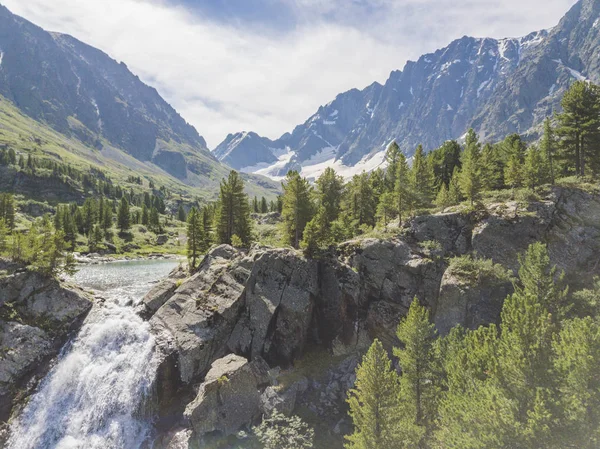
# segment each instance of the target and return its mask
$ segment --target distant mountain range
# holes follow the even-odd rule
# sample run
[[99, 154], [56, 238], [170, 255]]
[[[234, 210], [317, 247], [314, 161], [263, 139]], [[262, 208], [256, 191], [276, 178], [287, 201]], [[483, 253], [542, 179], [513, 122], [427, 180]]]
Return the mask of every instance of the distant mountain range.
[[464, 37], [435, 52], [406, 63], [404, 70], [392, 72], [385, 84], [374, 83], [363, 90], [354, 89], [338, 95], [333, 101], [322, 107], [303, 124], [273, 142], [252, 132], [231, 134], [213, 151], [216, 157], [240, 171], [263, 174], [276, 179], [283, 176], [291, 169], [300, 170], [304, 176], [316, 178], [328, 165], [347, 176], [382, 165], [385, 148], [394, 139], [409, 157], [419, 143], [432, 150], [448, 139], [460, 139], [471, 126], [486, 140], [500, 139], [513, 132], [536, 137], [544, 118], [560, 107], [560, 100], [564, 92], [573, 81], [580, 79], [600, 82], [600, 0], [580, 0], [553, 29], [535, 32], [521, 38], [499, 39]]
[[[193, 126], [187, 123], [159, 94], [155, 89], [144, 84], [123, 62], [119, 63], [101, 51], [64, 34], [50, 33], [14, 14], [0, 4], [0, 96], [9, 101], [27, 116], [70, 138], [75, 139], [96, 150], [100, 159], [114, 159], [136, 171], [143, 165], [150, 172], [174, 178], [183, 185], [216, 191], [220, 179], [230, 170], [208, 150], [206, 143]], [[250, 176], [251, 180], [263, 192], [274, 192], [276, 185], [268, 180]]]

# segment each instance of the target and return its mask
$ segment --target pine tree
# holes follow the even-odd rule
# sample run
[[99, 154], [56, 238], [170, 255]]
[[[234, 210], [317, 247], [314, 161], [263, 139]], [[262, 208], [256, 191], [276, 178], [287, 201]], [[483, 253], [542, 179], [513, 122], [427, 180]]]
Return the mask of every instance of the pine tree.
[[487, 191], [499, 190], [504, 188], [504, 163], [499, 145], [485, 144], [481, 152], [480, 162], [481, 176], [481, 184], [482, 190]]
[[411, 212], [413, 209], [413, 196], [410, 178], [410, 169], [405, 156], [402, 153], [399, 155], [397, 168], [396, 183], [394, 191], [396, 203], [396, 208], [399, 218], [399, 224], [402, 225], [402, 222], [405, 212]]
[[111, 229], [113, 224], [113, 213], [111, 207], [105, 207], [104, 213], [103, 216], [102, 228], [105, 232]]
[[450, 200], [448, 189], [447, 190], [446, 184], [442, 183], [442, 184], [435, 201], [435, 205], [442, 209], [444, 209], [452, 204]]
[[386, 151], [385, 160], [387, 163], [387, 168], [385, 174], [385, 190], [388, 192], [393, 192], [395, 188], [397, 179], [398, 169], [398, 165], [400, 161], [400, 154], [402, 154], [398, 145], [394, 140], [389, 145]]
[[309, 221], [304, 230], [303, 239], [300, 246], [308, 257], [312, 257], [318, 249], [328, 245], [331, 241], [330, 232], [330, 225], [326, 218], [326, 212], [323, 206], [320, 206], [313, 218]]
[[455, 168], [454, 172], [449, 185], [448, 192], [448, 199], [450, 205], [457, 205], [462, 201], [462, 197], [460, 185], [460, 177], [461, 173], [459, 169]]
[[131, 227], [131, 219], [130, 215], [129, 204], [124, 196], [119, 203], [119, 207], [117, 213], [117, 226], [121, 233], [127, 232]]
[[396, 201], [393, 193], [389, 192], [385, 192], [385, 193], [381, 195], [377, 209], [377, 217], [382, 226], [386, 227], [393, 218], [397, 216]]
[[461, 162], [460, 158], [461, 154], [461, 146], [454, 140], [450, 140], [443, 143], [441, 147], [428, 154], [431, 159], [436, 181], [435, 184], [438, 185], [444, 184], [448, 187], [455, 168], [461, 168]]
[[251, 230], [250, 207], [248, 197], [244, 192], [244, 187], [242, 179], [237, 172], [232, 170], [229, 175], [227, 180], [221, 181], [219, 200], [216, 215], [216, 231], [218, 243], [232, 244], [232, 236], [236, 235], [240, 238], [244, 245], [248, 246], [251, 241]]
[[0, 254], [4, 254], [8, 247], [8, 242], [7, 238], [9, 230], [4, 219], [0, 219]]
[[0, 219], [4, 220], [10, 232], [14, 231], [15, 223], [15, 208], [13, 195], [7, 193], [5, 194], [0, 194]]
[[316, 194], [318, 205], [323, 207], [326, 220], [330, 223], [338, 219], [341, 209], [341, 204], [344, 191], [344, 182], [342, 177], [337, 175], [335, 171], [332, 168], [328, 167], [316, 181]]
[[564, 95], [561, 104], [564, 112], [557, 116], [558, 124], [557, 134], [561, 137], [561, 144], [565, 160], [575, 169], [575, 175], [586, 176], [586, 169], [588, 165], [597, 173], [600, 163], [598, 152], [600, 135], [600, 87], [585, 81], [576, 81]]
[[148, 226], [149, 222], [149, 213], [148, 208], [145, 203], [142, 205], [141, 222], [144, 226]]
[[548, 175], [550, 183], [554, 186], [556, 173], [555, 158], [557, 147], [556, 137], [549, 117], [544, 122], [544, 132], [540, 144], [540, 149], [542, 152], [549, 171]]
[[408, 421], [402, 427], [410, 428], [418, 426], [410, 432], [415, 439], [409, 447], [420, 447], [426, 434], [431, 433], [437, 415], [436, 404], [436, 398], [439, 392], [439, 386], [434, 374], [434, 356], [433, 345], [436, 335], [435, 326], [430, 322], [428, 310], [419, 304], [418, 298], [414, 298], [407, 315], [401, 322], [397, 330], [397, 336], [404, 348], [394, 348], [394, 354], [398, 359], [403, 372], [400, 380], [401, 390], [401, 400], [408, 412]]
[[156, 207], [152, 207], [150, 211], [148, 223], [150, 229], [152, 229], [155, 233], [159, 233], [162, 231], [160, 223], [160, 217], [158, 211]]
[[566, 321], [553, 342], [553, 349], [556, 356], [553, 363], [554, 372], [559, 376], [557, 401], [562, 412], [556, 433], [559, 447], [575, 447], [583, 449], [594, 449], [600, 446], [600, 371], [598, 367], [600, 359], [600, 327], [597, 320], [590, 317], [585, 318]]
[[349, 391], [348, 403], [350, 409], [349, 413], [354, 425], [354, 432], [347, 438], [348, 442], [344, 446], [348, 449], [394, 449], [403, 447], [403, 433], [400, 427], [401, 413], [399, 399], [399, 384], [398, 375], [391, 369], [391, 362], [383, 346], [379, 340], [375, 340], [357, 370], [355, 387]]
[[178, 220], [182, 222], [186, 222], [187, 220], [187, 218], [185, 210], [182, 203], [181, 205], [180, 203], [178, 210]]
[[429, 207], [433, 199], [434, 191], [434, 184], [435, 178], [431, 162], [426, 157], [422, 145], [419, 145], [417, 148], [413, 158], [413, 163], [410, 176], [412, 189], [414, 193], [415, 202], [416, 207]]
[[523, 185], [525, 178], [524, 163], [526, 146], [518, 134], [511, 134], [501, 144], [503, 148], [507, 159], [504, 172], [504, 180], [505, 184], [513, 189], [520, 187]]
[[311, 188], [307, 179], [301, 177], [297, 171], [289, 171], [283, 186], [283, 206], [282, 210], [283, 228], [285, 242], [291, 245], [295, 248], [299, 248], [305, 227], [312, 218], [313, 212], [313, 205], [311, 199]]
[[528, 149], [525, 159], [524, 168], [524, 177], [526, 186], [531, 189], [535, 189], [546, 182], [546, 169], [543, 156], [540, 150], [535, 146], [533, 146]]
[[199, 257], [203, 249], [205, 238], [204, 233], [204, 229], [201, 215], [195, 207], [192, 207], [187, 218], [187, 250], [190, 267], [190, 271], [192, 271], [196, 268]]
[[260, 213], [264, 214], [268, 213], [269, 210], [267, 201], [265, 197], [263, 197], [265, 196], [261, 197], [260, 206]]
[[460, 187], [462, 193], [470, 202], [472, 206], [480, 193], [481, 185], [481, 173], [479, 164], [480, 154], [480, 146], [476, 135], [473, 129], [470, 129], [467, 134], [465, 148], [462, 157], [462, 168], [458, 179]]

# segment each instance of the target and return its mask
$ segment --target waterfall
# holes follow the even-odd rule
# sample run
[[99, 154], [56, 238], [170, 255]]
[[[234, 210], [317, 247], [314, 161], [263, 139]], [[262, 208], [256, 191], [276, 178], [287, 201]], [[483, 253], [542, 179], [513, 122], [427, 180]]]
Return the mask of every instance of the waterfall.
[[54, 367], [43, 380], [21, 414], [11, 426], [11, 435], [7, 449], [81, 449], [140, 448], [152, 431], [151, 422], [139, 413], [152, 387], [158, 362], [155, 352], [155, 343], [148, 324], [134, 313], [132, 302], [141, 299], [140, 293], [122, 286], [105, 292], [106, 302], [95, 304], [76, 337], [62, 351]]

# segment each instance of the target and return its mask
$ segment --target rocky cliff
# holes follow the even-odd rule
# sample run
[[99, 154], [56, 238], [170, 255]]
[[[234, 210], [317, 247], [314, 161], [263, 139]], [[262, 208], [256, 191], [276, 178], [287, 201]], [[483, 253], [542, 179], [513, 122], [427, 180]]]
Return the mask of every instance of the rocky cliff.
[[[572, 278], [584, 283], [600, 272], [597, 255], [600, 250], [600, 195], [577, 189], [555, 188], [542, 199], [524, 204], [514, 202], [493, 204], [479, 213], [449, 212], [416, 218], [395, 232], [396, 238], [358, 240], [344, 243], [319, 259], [308, 259], [295, 250], [258, 247], [243, 251], [227, 246], [218, 246], [209, 253], [193, 276], [181, 283], [168, 280], [145, 299], [144, 315], [149, 318], [165, 354], [158, 388], [170, 394], [160, 394], [161, 408], [169, 411], [169, 423], [175, 421], [181, 430], [175, 437], [194, 439], [216, 432], [231, 434], [251, 423], [260, 413], [278, 406], [289, 412], [299, 402], [338, 431], [344, 424], [345, 412], [343, 400], [347, 387], [352, 385], [357, 356], [376, 337], [389, 346], [395, 343], [395, 329], [415, 296], [430, 308], [438, 330], [443, 334], [457, 324], [471, 328], [498, 320], [503, 300], [512, 290], [511, 278], [518, 265], [518, 255], [531, 243], [540, 239], [548, 244], [552, 260]], [[243, 408], [238, 407], [237, 397], [245, 398]], [[211, 404], [219, 397], [217, 414]]]
[[[58, 281], [24, 269], [20, 266], [0, 259], [0, 425], [8, 420], [12, 409], [35, 388], [36, 384], [45, 373], [50, 362], [58, 353], [70, 333], [80, 325], [92, 306], [92, 299], [81, 290], [64, 285]], [[2, 438], [0, 434], [0, 446]]]

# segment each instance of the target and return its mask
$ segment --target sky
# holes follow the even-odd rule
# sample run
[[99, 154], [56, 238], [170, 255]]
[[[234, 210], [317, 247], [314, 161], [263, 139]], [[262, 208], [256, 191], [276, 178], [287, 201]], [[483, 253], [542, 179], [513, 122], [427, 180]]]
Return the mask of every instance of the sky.
[[576, 0], [213, 0], [0, 0], [11, 11], [50, 31], [66, 33], [104, 51], [118, 61], [122, 61], [145, 82], [153, 86], [207, 141], [209, 148], [214, 148], [231, 132], [252, 131], [274, 139], [301, 123], [340, 93], [352, 88], [363, 88], [376, 80], [383, 84], [392, 70], [401, 70], [407, 60], [415, 60], [422, 54], [432, 52], [465, 35], [480, 37], [516, 37], [555, 26]]

